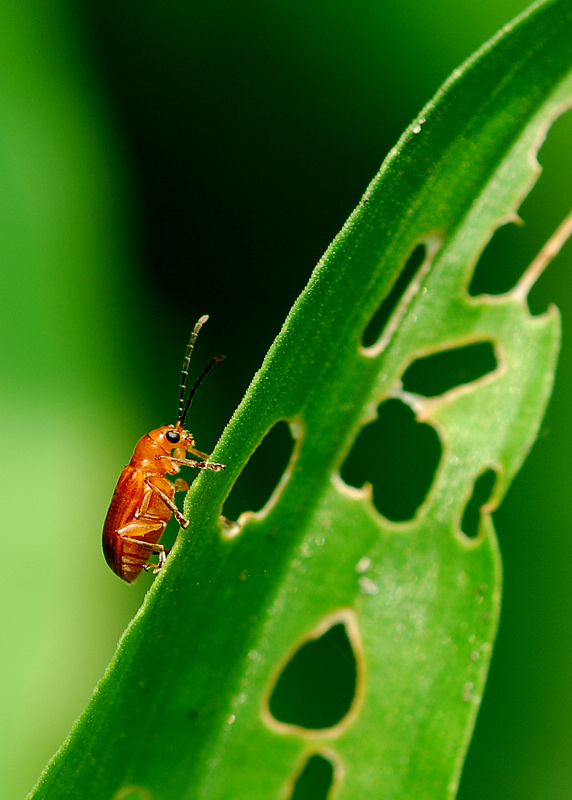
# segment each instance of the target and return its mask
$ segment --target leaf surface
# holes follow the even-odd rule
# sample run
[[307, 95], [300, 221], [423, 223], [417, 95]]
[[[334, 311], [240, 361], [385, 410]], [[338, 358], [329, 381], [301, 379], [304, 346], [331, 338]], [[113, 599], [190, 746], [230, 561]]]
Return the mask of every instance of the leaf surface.
[[[512, 219], [539, 173], [535, 155], [551, 122], [572, 99], [572, 2], [560, 0], [538, 5], [507, 27], [452, 77], [402, 137], [313, 274], [212, 456], [228, 466], [224, 474], [205, 474], [194, 482], [185, 505], [192, 521], [124, 637], [88, 708], [32, 793], [32, 798], [158, 798], [162, 799], [301, 797], [304, 766], [315, 755], [332, 767], [320, 785], [321, 797], [335, 783], [339, 798], [453, 797], [484, 684], [498, 620], [501, 586], [500, 562], [490, 512], [497, 506], [534, 440], [550, 393], [559, 342], [559, 319], [554, 309], [532, 318], [525, 299], [536, 269], [505, 295], [471, 297], [467, 288], [480, 254], [497, 228]], [[393, 522], [381, 513], [370, 488], [351, 488], [340, 476], [358, 433], [364, 435], [387, 399], [407, 405], [438, 434], [441, 455], [428, 492], [412, 518]], [[237, 527], [220, 529], [218, 518], [223, 501], [252, 453], [275, 424], [286, 419], [295, 442], [291, 459], [272, 497], [260, 512], [243, 514]], [[403, 389], [403, 375], [421, 358], [477, 343], [488, 343], [497, 363], [480, 377], [431, 397]], [[478, 477], [491, 470], [497, 475], [492, 495], [482, 511], [477, 536], [466, 536], [461, 529], [464, 512]], [[413, 252], [421, 245], [425, 254], [385, 325], [372, 334], [372, 320]], [[308, 662], [289, 684], [284, 669], [301, 647], [313, 642], [322, 680], [313, 677]], [[330, 686], [321, 709], [313, 704], [322, 684]]]

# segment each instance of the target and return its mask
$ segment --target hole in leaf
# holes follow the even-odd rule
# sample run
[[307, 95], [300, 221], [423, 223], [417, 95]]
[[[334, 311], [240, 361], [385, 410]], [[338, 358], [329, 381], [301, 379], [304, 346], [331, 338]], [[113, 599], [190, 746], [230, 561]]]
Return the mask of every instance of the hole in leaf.
[[283, 669], [270, 696], [269, 709], [272, 716], [279, 722], [312, 730], [331, 728], [340, 723], [350, 710], [356, 693], [357, 665], [352, 646], [343, 623], [339, 623], [332, 626], [319, 638], [305, 642], [296, 652]]
[[[554, 122], [539, 153], [539, 159], [543, 170], [538, 180], [518, 211], [525, 225], [507, 224], [497, 230], [481, 255], [469, 286], [469, 295], [498, 294], [510, 291], [572, 206], [569, 160], [569, 144], [572, 133], [572, 112], [568, 111]], [[530, 294], [536, 296], [534, 301], [529, 303], [532, 313], [542, 313], [555, 295], [539, 289], [537, 283]], [[539, 283], [552, 282], [553, 264]], [[565, 255], [562, 264], [564, 270], [570, 257]]]
[[291, 458], [294, 444], [289, 425], [284, 421], [279, 421], [270, 429], [245, 466], [234, 485], [224, 504], [223, 515], [230, 520], [237, 520], [243, 511], [259, 511], [267, 503], [281, 478]]
[[374, 503], [379, 512], [392, 521], [405, 521], [413, 517], [429, 491], [441, 456], [441, 447], [437, 433], [431, 425], [417, 422], [412, 410], [400, 400], [390, 399], [378, 407], [378, 419], [361, 430], [341, 470], [342, 479], [350, 486], [361, 487], [366, 481], [372, 485]]
[[327, 800], [333, 783], [334, 769], [333, 764], [321, 754], [313, 754], [308, 759], [304, 767], [297, 778], [290, 800]]
[[420, 244], [413, 250], [390, 292], [373, 316], [365, 329], [362, 340], [363, 347], [370, 347], [378, 341], [386, 324], [396, 307], [401, 297], [425, 258], [426, 249], [425, 245]]
[[477, 296], [483, 294], [497, 295], [510, 291], [518, 281], [524, 270], [523, 263], [516, 256], [522, 249], [523, 227], [512, 222], [497, 229], [480, 257], [470, 282], [468, 291], [471, 296]]
[[433, 354], [416, 360], [408, 367], [403, 376], [403, 388], [407, 391], [430, 397], [437, 396], [457, 386], [469, 383], [495, 370], [498, 365], [492, 342], [479, 342]]
[[465, 508], [462, 520], [461, 527], [464, 534], [470, 538], [476, 538], [479, 532], [479, 528], [481, 519], [481, 509], [489, 500], [493, 491], [497, 477], [496, 472], [492, 469], [488, 469], [476, 479], [472, 495]]

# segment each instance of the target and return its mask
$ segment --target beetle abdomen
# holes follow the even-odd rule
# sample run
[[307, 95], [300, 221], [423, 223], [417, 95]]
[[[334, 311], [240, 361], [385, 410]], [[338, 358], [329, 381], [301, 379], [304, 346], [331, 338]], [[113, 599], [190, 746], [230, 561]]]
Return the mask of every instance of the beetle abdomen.
[[[106, 560], [111, 569], [121, 578], [127, 582], [132, 582], [143, 569], [153, 551], [149, 546], [158, 543], [172, 513], [164, 502], [145, 482], [145, 472], [129, 465], [123, 470], [113, 496], [103, 529], [103, 549]], [[162, 492], [171, 498], [174, 493], [174, 487], [169, 481], [163, 478], [160, 482]]]

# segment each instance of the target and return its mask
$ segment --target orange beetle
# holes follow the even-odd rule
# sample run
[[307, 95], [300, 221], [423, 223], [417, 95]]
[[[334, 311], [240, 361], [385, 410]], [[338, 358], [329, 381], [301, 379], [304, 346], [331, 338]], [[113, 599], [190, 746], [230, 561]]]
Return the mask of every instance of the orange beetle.
[[[182, 370], [178, 419], [175, 425], [165, 425], [147, 434], [139, 441], [129, 464], [122, 470], [103, 528], [103, 548], [106, 560], [111, 569], [126, 582], [131, 583], [143, 569], [159, 572], [165, 562], [168, 551], [158, 543], [173, 513], [181, 527], [187, 528], [189, 523], [179, 511], [174, 501], [175, 490], [188, 489], [188, 483], [180, 478], [173, 483], [165, 476], [177, 474], [182, 465], [217, 471], [225, 469], [225, 465], [207, 462], [208, 456], [196, 449], [194, 437], [183, 426], [193, 398], [199, 385], [216, 362], [222, 360], [223, 356], [214, 357], [195, 383], [185, 405], [184, 397], [191, 354], [199, 331], [208, 318], [206, 314], [196, 323], [187, 348]], [[157, 565], [147, 565], [151, 553], [158, 553], [159, 561]], [[200, 461], [187, 459], [187, 452], [199, 457]]]

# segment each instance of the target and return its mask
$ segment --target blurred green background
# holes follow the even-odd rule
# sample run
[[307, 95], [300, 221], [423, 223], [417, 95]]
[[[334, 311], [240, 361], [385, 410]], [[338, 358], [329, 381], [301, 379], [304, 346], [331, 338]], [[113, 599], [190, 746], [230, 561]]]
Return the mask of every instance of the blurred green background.
[[[0, 688], [0, 782], [2, 798], [22, 798], [80, 713], [152, 578], [144, 575], [135, 586], [123, 585], [106, 567], [100, 549], [101, 527], [115, 483], [139, 436], [174, 417], [182, 352], [195, 319], [204, 312], [212, 315], [196, 349], [195, 370], [217, 351], [228, 355], [197, 396], [189, 424], [201, 449], [211, 449], [322, 252], [348, 216], [398, 136], [452, 70], [524, 6], [519, 0], [458, 2], [295, 0], [281, 4], [107, 0], [40, 4], [25, 0], [0, 0], [0, 426], [4, 444], [1, 478], [3, 541]], [[570, 680], [572, 600], [569, 577], [572, 563], [569, 388], [572, 382], [572, 351], [567, 333], [572, 312], [568, 276], [572, 248], [568, 246], [532, 293], [535, 312], [556, 301], [564, 315], [564, 348], [555, 395], [537, 444], [496, 518], [504, 560], [505, 594], [500, 633], [485, 698], [460, 789], [461, 800], [568, 798], [572, 795], [572, 686]], [[507, 290], [572, 205], [571, 115], [557, 122], [540, 156], [546, 170], [521, 212], [527, 226], [500, 231], [479, 265], [478, 291]], [[256, 492], [256, 473], [252, 490], [241, 489], [245, 509]]]

